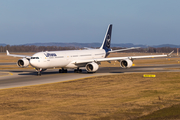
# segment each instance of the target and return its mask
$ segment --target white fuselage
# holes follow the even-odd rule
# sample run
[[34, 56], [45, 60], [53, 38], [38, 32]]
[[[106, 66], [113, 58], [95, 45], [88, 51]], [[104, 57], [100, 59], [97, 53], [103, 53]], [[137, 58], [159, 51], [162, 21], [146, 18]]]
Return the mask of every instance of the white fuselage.
[[[30, 62], [31, 65], [36, 68], [41, 68], [43, 69], [56, 67], [69, 68], [74, 68], [80, 67], [77, 65], [71, 62], [74, 62], [72, 61], [84, 60], [91, 59], [104, 58], [106, 55], [106, 53], [104, 49], [94, 49], [90, 50], [77, 50], [59, 51], [52, 51], [40, 52], [36, 53], [31, 57]], [[82, 67], [84, 66], [79, 66]]]

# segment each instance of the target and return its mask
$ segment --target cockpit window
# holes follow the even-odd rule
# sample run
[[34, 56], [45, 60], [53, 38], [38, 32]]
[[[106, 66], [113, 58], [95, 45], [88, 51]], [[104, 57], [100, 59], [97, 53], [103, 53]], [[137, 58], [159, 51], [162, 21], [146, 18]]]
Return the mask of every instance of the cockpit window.
[[31, 59], [39, 59], [39, 57], [31, 57]]

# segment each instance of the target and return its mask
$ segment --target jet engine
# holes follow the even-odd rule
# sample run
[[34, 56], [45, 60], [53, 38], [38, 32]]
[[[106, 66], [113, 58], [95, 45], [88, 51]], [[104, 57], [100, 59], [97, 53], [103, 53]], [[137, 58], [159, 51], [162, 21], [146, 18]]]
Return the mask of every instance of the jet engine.
[[132, 66], [133, 62], [129, 59], [124, 59], [126, 60], [121, 60], [120, 62], [120, 66], [123, 68], [130, 68]]
[[25, 58], [21, 58], [23, 59], [19, 59], [17, 63], [18, 66], [24, 68], [24, 67], [28, 67], [29, 63], [29, 62], [30, 61]]
[[93, 62], [92, 63], [88, 63], [85, 67], [88, 72], [96, 72], [98, 70], [99, 66], [97, 63]]

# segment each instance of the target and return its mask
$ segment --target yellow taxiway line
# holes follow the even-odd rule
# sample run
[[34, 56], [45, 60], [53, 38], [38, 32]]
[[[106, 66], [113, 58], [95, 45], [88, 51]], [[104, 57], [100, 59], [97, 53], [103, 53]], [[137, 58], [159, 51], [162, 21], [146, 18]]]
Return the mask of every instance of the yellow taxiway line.
[[0, 72], [3, 73], [7, 73], [7, 75], [0, 75], [0, 77], [8, 76], [13, 75], [11, 72]]

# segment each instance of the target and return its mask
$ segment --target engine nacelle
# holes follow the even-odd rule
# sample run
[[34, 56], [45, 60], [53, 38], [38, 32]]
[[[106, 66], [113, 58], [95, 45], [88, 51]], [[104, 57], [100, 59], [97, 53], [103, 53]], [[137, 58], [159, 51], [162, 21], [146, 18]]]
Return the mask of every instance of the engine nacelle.
[[24, 67], [28, 67], [29, 63], [29, 62], [30, 61], [25, 58], [21, 58], [23, 59], [19, 59], [17, 63], [18, 66], [24, 68]]
[[120, 66], [123, 68], [130, 68], [132, 66], [133, 62], [129, 59], [124, 59], [126, 60], [121, 60], [120, 62]]
[[99, 66], [97, 63], [93, 62], [92, 63], [88, 63], [85, 67], [88, 72], [96, 72], [98, 70]]

